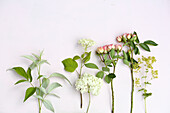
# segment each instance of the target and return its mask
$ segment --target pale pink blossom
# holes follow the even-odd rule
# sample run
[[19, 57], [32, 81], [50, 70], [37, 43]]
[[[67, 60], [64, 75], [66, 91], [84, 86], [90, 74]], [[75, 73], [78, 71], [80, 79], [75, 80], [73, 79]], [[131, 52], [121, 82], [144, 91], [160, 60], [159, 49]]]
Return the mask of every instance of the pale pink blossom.
[[115, 46], [115, 50], [121, 51], [122, 49], [122, 45], [120, 44], [116, 44]]
[[103, 47], [98, 47], [97, 49], [97, 53], [100, 54], [102, 54], [104, 51]]
[[122, 40], [122, 36], [118, 36], [117, 38], [116, 36], [116, 40], [119, 42], [123, 41]]
[[107, 50], [109, 53], [110, 50], [115, 48], [116, 47], [112, 44], [108, 44], [110, 45], [107, 45]]

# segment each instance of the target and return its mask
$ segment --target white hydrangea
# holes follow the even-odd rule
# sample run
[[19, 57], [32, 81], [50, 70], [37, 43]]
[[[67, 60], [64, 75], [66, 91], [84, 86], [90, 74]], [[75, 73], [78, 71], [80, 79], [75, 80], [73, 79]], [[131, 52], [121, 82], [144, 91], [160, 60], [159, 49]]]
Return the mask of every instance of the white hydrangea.
[[95, 45], [96, 43], [96, 42], [90, 39], [81, 39], [77, 42], [80, 44], [85, 48], [85, 50], [90, 47]]
[[103, 80], [100, 78], [98, 78], [94, 76], [87, 73], [86, 74], [85, 72], [81, 78], [77, 80], [75, 85], [77, 90], [78, 90], [82, 93], [86, 93], [89, 92], [94, 95], [97, 96], [98, 95], [101, 88], [103, 84]]

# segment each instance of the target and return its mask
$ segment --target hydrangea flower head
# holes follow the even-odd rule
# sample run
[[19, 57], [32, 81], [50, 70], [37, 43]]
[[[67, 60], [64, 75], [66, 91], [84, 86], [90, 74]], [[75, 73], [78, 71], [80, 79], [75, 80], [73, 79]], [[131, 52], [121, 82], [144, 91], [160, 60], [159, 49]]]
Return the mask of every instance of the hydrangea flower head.
[[81, 75], [81, 78], [77, 80], [75, 85], [77, 90], [78, 90], [82, 93], [90, 93], [96, 96], [98, 95], [101, 88], [103, 84], [103, 82], [101, 78], [98, 78], [94, 76], [87, 73], [84, 73], [82, 77]]
[[87, 49], [88, 48], [93, 46], [97, 43], [96, 42], [90, 39], [81, 39], [77, 42], [80, 44], [85, 48], [85, 52]]

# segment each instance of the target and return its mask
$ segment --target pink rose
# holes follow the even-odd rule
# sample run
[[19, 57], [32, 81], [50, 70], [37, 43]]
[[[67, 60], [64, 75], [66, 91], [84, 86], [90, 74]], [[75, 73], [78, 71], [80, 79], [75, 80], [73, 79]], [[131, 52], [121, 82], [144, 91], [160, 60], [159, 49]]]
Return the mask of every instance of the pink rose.
[[119, 36], [115, 39], [119, 42], [123, 41], [122, 40], [122, 36]]
[[122, 49], [122, 45], [120, 44], [116, 44], [115, 46], [115, 50], [121, 51]]
[[98, 47], [97, 49], [97, 53], [100, 54], [102, 54], [104, 51], [103, 47]]
[[108, 52], [107, 49], [107, 45], [103, 46], [103, 48], [104, 52], [102, 52], [106, 54]]
[[116, 47], [112, 44], [108, 45], [107, 46], [107, 50], [109, 53], [110, 50], [115, 48]]
[[135, 34], [133, 34], [132, 37], [133, 39], [133, 36], [135, 41], [136, 39], [137, 38]]
[[128, 33], [125, 33], [121, 36], [125, 38], [126, 38], [127, 34]]

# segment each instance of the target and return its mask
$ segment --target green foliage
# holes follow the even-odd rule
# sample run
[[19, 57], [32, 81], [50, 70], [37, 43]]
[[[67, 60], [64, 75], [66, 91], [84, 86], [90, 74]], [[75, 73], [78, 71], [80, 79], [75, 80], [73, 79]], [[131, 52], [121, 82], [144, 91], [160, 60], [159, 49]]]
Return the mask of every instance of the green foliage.
[[148, 40], [143, 43], [154, 46], [157, 46], [158, 44], [151, 40]]
[[138, 36], [136, 32], [134, 31], [133, 35], [134, 33], [136, 35], [136, 39], [135, 42], [138, 43], [140, 42]]
[[127, 60], [125, 59], [124, 58], [123, 63], [129, 66], [130, 64], [131, 63]]
[[49, 93], [56, 88], [61, 87], [62, 87], [62, 85], [56, 82], [54, 83], [53, 83], [48, 87], [48, 91], [47, 92]]
[[152, 96], [152, 93], [145, 93], [143, 94], [144, 98], [145, 99], [150, 96]]
[[105, 71], [109, 72], [110, 70], [110, 69], [106, 67], [102, 67], [102, 70]]
[[43, 78], [42, 81], [42, 87], [44, 87], [46, 89], [48, 86], [50, 82], [51, 81], [47, 78]]
[[58, 73], [54, 73], [49, 76], [51, 77], [58, 77], [64, 79], [68, 82], [70, 82], [68, 83], [72, 86], [71, 82], [62, 74]]
[[126, 53], [125, 52], [125, 51], [123, 51], [124, 60], [125, 58], [127, 61], [128, 57]]
[[54, 110], [53, 106], [49, 100], [43, 100], [43, 103], [46, 108], [51, 111], [54, 112]]
[[144, 43], [140, 43], [140, 45], [139, 43], [140, 47], [149, 52], [150, 52], [150, 49], [148, 45]]
[[90, 59], [91, 55], [91, 51], [89, 52], [88, 52], [85, 58], [83, 58], [84, 63], [87, 63]]
[[99, 71], [96, 75], [96, 77], [101, 78], [101, 80], [104, 76], [104, 72], [103, 71]]
[[24, 102], [31, 96], [35, 93], [36, 89], [35, 87], [31, 87], [26, 90]]
[[110, 73], [109, 72], [108, 77], [112, 79], [116, 78], [116, 75], [114, 73]]
[[87, 63], [84, 65], [88, 68], [97, 69], [99, 69], [97, 65], [93, 63]]
[[112, 57], [112, 60], [115, 55], [115, 50], [113, 48], [110, 53], [111, 59]]
[[106, 83], [107, 81], [108, 85], [111, 81], [112, 79], [108, 76], [110, 75], [106, 75], [104, 79]]
[[24, 69], [21, 67], [15, 67], [11, 68], [16, 71], [15, 72], [19, 75], [20, 75], [25, 78], [28, 79], [28, 76]]
[[77, 55], [73, 57], [73, 60], [77, 60], [80, 59], [80, 56]]
[[23, 82], [27, 82], [27, 80], [20, 80], [16, 82], [15, 85], [16, 85]]
[[68, 58], [62, 61], [62, 62], [64, 66], [64, 69], [69, 72], [74, 72], [78, 66], [77, 62], [71, 58]]
[[31, 72], [31, 68], [29, 67], [27, 71], [27, 75], [29, 80], [30, 80], [31, 83], [32, 81], [32, 77]]

